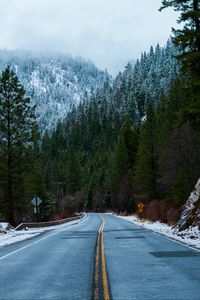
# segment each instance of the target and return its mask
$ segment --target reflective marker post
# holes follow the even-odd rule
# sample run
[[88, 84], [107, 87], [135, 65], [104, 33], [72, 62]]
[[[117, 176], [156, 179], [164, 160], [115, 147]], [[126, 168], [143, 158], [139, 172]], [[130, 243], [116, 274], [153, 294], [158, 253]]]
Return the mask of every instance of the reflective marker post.
[[39, 216], [38, 207], [38, 200], [37, 199], [38, 197], [36, 195], [36, 211], [37, 223], [38, 223]]

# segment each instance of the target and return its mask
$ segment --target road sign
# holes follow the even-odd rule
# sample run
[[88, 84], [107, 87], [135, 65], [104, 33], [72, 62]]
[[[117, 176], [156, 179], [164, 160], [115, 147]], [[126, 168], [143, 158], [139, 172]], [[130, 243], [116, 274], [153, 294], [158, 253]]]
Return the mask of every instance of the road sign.
[[145, 211], [144, 210], [144, 204], [141, 202], [139, 202], [137, 206], [138, 207], [138, 211], [141, 212]]
[[39, 206], [42, 202], [42, 200], [38, 197], [37, 196], [33, 198], [31, 202], [34, 206]]
[[40, 213], [40, 207], [34, 207], [34, 214], [36, 214]]
[[143, 213], [144, 209], [144, 204], [141, 202], [139, 202], [137, 206], [138, 208], [140, 219], [141, 221]]
[[35, 215], [36, 213], [37, 219], [37, 223], [39, 219], [39, 206], [42, 202], [42, 200], [37, 196], [33, 198], [31, 202], [35, 207], [34, 210]]

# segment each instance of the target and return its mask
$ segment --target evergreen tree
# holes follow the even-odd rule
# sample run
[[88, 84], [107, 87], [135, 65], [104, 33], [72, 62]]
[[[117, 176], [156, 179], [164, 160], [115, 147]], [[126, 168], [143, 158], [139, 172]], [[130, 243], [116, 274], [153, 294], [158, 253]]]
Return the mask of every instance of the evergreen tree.
[[200, 5], [199, 0], [163, 0], [161, 10], [167, 7], [174, 7], [175, 11], [180, 11], [180, 16], [178, 20], [178, 24], [184, 22], [184, 26], [183, 29], [173, 30], [174, 35], [173, 40], [174, 43], [179, 46], [182, 51], [179, 57], [180, 57], [184, 65], [185, 66], [189, 67], [189, 68], [195, 76], [200, 76]]
[[124, 122], [123, 126], [120, 132], [123, 137], [124, 137], [124, 142], [127, 149], [128, 162], [127, 171], [133, 168], [133, 167], [135, 163], [136, 156], [138, 145], [138, 130], [136, 126], [135, 125], [131, 125], [129, 118], [126, 118]]
[[26, 169], [30, 152], [33, 147], [36, 136], [36, 125], [34, 113], [34, 107], [31, 106], [30, 99], [25, 96], [25, 91], [18, 78], [8, 66], [0, 77], [0, 153], [1, 175], [1, 185], [4, 195], [4, 201], [5, 211], [8, 221], [14, 224], [15, 222], [16, 204], [20, 196], [19, 192], [24, 170]]
[[124, 137], [122, 134], [120, 134], [115, 148], [113, 153], [111, 155], [111, 172], [113, 191], [114, 191], [119, 189], [119, 185], [122, 180], [126, 177], [129, 163], [128, 158], [128, 150], [125, 144]]
[[190, 74], [190, 79], [189, 83], [187, 82], [185, 91], [187, 96], [190, 100], [190, 104], [186, 107], [184, 107], [180, 113], [183, 123], [186, 119], [199, 131], [200, 121], [200, 5], [199, 0], [163, 0], [161, 10], [167, 7], [174, 7], [175, 10], [180, 12], [180, 16], [177, 23], [184, 23], [183, 29], [177, 30], [173, 29], [174, 36], [172, 41], [181, 48], [181, 52], [178, 56], [182, 63], [183, 71]]
[[140, 130], [140, 134], [138, 151], [136, 159], [135, 170], [134, 183], [139, 193], [144, 199], [149, 201], [155, 198], [156, 196], [157, 163], [157, 154], [156, 143], [157, 137], [156, 118], [153, 106], [151, 102], [149, 102], [147, 110], [147, 119], [141, 127]]
[[[150, 53], [144, 53], [134, 66], [130, 62], [126, 67], [124, 72], [120, 72], [112, 84], [106, 82], [103, 87], [87, 95], [82, 103], [68, 114], [66, 120], [60, 123], [51, 135], [44, 134], [42, 147], [43, 159], [48, 186], [51, 191], [51, 181], [65, 182], [65, 197], [70, 201], [74, 196], [75, 192], [81, 188], [84, 193], [86, 207], [92, 210], [112, 207], [119, 210], [130, 210], [131, 204], [133, 205], [133, 196], [135, 191], [139, 191], [144, 194], [145, 199], [150, 200], [157, 197], [158, 188], [157, 179], [162, 179], [163, 172], [158, 178], [158, 166], [162, 158], [160, 154], [168, 151], [165, 141], [168, 134], [173, 134], [174, 128], [178, 124], [180, 109], [185, 107], [188, 100], [183, 89], [184, 83], [179, 84], [178, 79], [175, 87], [171, 89], [172, 83], [178, 74], [179, 68], [173, 56], [177, 51], [169, 40], [165, 49], [157, 45], [155, 49], [151, 47]], [[71, 157], [70, 149], [78, 154], [79, 168]], [[76, 182], [82, 177], [81, 184]], [[74, 170], [79, 170], [80, 164], [82, 173]], [[168, 195], [172, 187], [168, 187]], [[157, 144], [157, 137], [159, 142], [162, 147]], [[157, 128], [157, 119], [160, 123]], [[164, 100], [160, 101], [161, 95]], [[139, 140], [139, 131], [140, 133], [140, 144]]]
[[67, 166], [66, 179], [66, 188], [68, 193], [73, 193], [80, 190], [82, 186], [82, 168], [80, 162], [79, 156], [78, 155], [74, 150], [70, 150], [68, 158]]

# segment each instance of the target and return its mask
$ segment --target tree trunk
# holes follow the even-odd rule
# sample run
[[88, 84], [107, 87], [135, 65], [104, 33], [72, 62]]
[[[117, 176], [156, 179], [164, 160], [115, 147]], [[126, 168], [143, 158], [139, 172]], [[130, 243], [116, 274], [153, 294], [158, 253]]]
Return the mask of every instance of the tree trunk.
[[196, 29], [196, 33], [197, 35], [196, 37], [197, 41], [196, 39], [197, 46], [197, 50], [200, 51], [200, 20], [198, 15], [199, 11], [199, 0], [193, 0], [193, 7], [194, 11], [197, 15], [194, 17], [194, 21]]
[[12, 167], [12, 155], [11, 150], [12, 152], [11, 145], [11, 127], [10, 104], [8, 107], [7, 130], [8, 134], [7, 147], [7, 181], [8, 179], [7, 186], [7, 219], [10, 224], [15, 225], [14, 211], [14, 207], [13, 188]]

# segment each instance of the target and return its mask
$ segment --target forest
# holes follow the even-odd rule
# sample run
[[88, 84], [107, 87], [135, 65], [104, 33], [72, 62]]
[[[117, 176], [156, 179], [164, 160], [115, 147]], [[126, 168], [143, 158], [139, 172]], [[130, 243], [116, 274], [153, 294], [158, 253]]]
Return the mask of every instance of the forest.
[[111, 210], [120, 213], [131, 213], [136, 211], [137, 203], [141, 200], [145, 205], [145, 217], [151, 220], [159, 220], [172, 224], [178, 220], [181, 208], [187, 199], [200, 175], [200, 12], [198, 0], [182, 1], [171, 1], [163, 0], [161, 10], [171, 6], [181, 13], [178, 22], [183, 24], [183, 29], [173, 30], [173, 35], [164, 48], [157, 45], [141, 55], [140, 59], [133, 63], [129, 62], [124, 69], [112, 81], [108, 75], [102, 85], [85, 94], [79, 104], [72, 107], [65, 119], [59, 121], [54, 129], [40, 133], [35, 115], [35, 108], [14, 71], [8, 66], [2, 73], [0, 80], [0, 217], [6, 218], [13, 224], [26, 220], [34, 219], [33, 208], [30, 201], [36, 194], [43, 200], [40, 212], [40, 220], [62, 218], [84, 210], [91, 211], [104, 211]]

